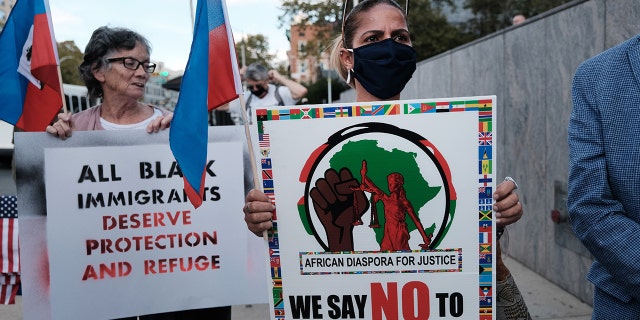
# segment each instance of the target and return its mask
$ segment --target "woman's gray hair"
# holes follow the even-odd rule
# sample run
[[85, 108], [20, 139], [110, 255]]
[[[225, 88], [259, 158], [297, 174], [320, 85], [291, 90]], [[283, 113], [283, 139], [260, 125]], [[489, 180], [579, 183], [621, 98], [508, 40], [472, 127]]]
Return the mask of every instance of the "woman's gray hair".
[[246, 67], [247, 68], [244, 74], [245, 79], [246, 79], [254, 81], [261, 81], [269, 79], [268, 70], [267, 68], [262, 65], [258, 63], [253, 63]]
[[102, 26], [94, 31], [85, 49], [83, 60], [78, 69], [79, 73], [87, 88], [90, 98], [102, 98], [103, 92], [100, 82], [93, 76], [93, 71], [99, 70], [107, 65], [105, 57], [115, 51], [120, 50], [131, 50], [135, 48], [138, 43], [142, 44], [149, 54], [151, 50], [150, 42], [143, 36], [131, 30], [125, 28]]

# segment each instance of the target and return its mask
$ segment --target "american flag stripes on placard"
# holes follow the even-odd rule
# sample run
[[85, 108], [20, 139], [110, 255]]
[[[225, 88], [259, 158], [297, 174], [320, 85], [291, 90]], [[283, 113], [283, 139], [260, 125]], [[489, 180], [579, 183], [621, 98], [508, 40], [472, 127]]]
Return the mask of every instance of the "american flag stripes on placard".
[[15, 298], [20, 282], [20, 265], [18, 235], [18, 217], [16, 196], [0, 196], [0, 304], [11, 304], [15, 303]]

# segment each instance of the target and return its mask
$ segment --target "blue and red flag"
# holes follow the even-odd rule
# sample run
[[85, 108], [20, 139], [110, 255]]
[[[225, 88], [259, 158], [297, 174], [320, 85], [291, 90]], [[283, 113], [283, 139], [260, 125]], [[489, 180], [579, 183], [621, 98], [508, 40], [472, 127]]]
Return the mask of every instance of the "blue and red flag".
[[208, 127], [208, 111], [236, 99], [242, 91], [233, 39], [224, 0], [199, 0], [197, 6], [193, 41], [187, 66], [181, 82], [180, 93], [171, 125], [170, 136], [170, 147], [183, 173], [185, 190], [192, 204], [197, 208], [201, 205], [204, 190], [205, 170], [207, 159]]
[[58, 73], [58, 57], [56, 44], [51, 21], [48, 0], [18, 0], [14, 6], [0, 35], [0, 102], [0, 119], [12, 124], [25, 131], [44, 131], [46, 127], [60, 110], [62, 105], [61, 90], [61, 83]]

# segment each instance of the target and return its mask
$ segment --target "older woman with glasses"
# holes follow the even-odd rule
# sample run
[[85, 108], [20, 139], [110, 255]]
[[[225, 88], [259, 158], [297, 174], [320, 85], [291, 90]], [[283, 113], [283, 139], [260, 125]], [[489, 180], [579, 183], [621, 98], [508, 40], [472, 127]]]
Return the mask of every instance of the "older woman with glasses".
[[147, 39], [135, 32], [124, 28], [112, 28], [104, 26], [95, 30], [86, 47], [83, 61], [78, 69], [91, 98], [102, 98], [102, 104], [72, 115], [67, 113], [58, 114], [58, 121], [47, 127], [46, 131], [63, 139], [72, 136], [72, 131], [138, 129], [145, 129], [150, 133], [169, 128], [172, 117], [172, 112], [145, 104], [139, 101], [145, 93], [145, 85], [149, 79], [149, 75], [155, 71], [156, 65], [150, 61], [150, 45]]
[[[355, 89], [357, 102], [396, 100], [400, 99], [400, 94], [416, 69], [416, 53], [412, 46], [406, 12], [399, 4], [392, 0], [365, 0], [360, 2], [347, 14], [347, 0], [343, 17], [342, 35], [336, 38], [331, 49], [331, 64], [348, 84]], [[497, 319], [530, 319], [527, 308], [507, 267], [503, 264], [500, 254], [500, 247], [498, 244], [497, 251]], [[495, 201], [493, 207], [496, 219], [499, 237], [506, 226], [519, 220], [523, 215], [522, 206], [516, 193], [517, 185], [512, 178], [508, 177], [498, 185], [493, 195]], [[272, 227], [271, 220], [275, 207], [264, 193], [254, 189], [246, 196], [243, 210], [248, 229], [260, 237], [264, 231]]]
[[[150, 61], [150, 45], [147, 39], [136, 32], [123, 28], [112, 28], [104, 26], [95, 30], [86, 47], [83, 61], [78, 69], [91, 97], [103, 99], [101, 104], [75, 114], [61, 113], [58, 117], [58, 121], [47, 127], [46, 131], [63, 139], [70, 137], [73, 131], [144, 129], [151, 133], [169, 128], [173, 114], [166, 110], [139, 102], [145, 92], [145, 86], [151, 74], [155, 71], [156, 65]], [[231, 320], [231, 306], [188, 310], [126, 318], [120, 320], [215, 319]]]

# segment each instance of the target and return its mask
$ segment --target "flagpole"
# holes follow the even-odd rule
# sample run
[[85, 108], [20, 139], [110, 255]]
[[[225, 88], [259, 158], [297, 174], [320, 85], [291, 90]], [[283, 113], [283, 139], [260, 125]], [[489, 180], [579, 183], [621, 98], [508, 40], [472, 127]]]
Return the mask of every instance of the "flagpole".
[[58, 63], [57, 70], [60, 86], [60, 92], [62, 100], [62, 106], [63, 112], [66, 114], [68, 112], [65, 98], [64, 91], [63, 83], [61, 73], [61, 68], [59, 64]]
[[[258, 178], [258, 175], [256, 163], [256, 157], [254, 151], [253, 145], [249, 128], [249, 123], [246, 110], [246, 104], [244, 98], [244, 93], [239, 95], [241, 107], [241, 111], [247, 142], [249, 154], [253, 176], [254, 189], [258, 190], [263, 191], [263, 189]], [[268, 240], [268, 230], [264, 230], [262, 235], [263, 239]]]
[[195, 31], [195, 24], [194, 19], [195, 21], [194, 15], [193, 4], [193, 0], [189, 0], [190, 4], [190, 14], [192, 26], [192, 29], [191, 27], [193, 34]]
[[254, 188], [262, 191], [262, 189], [259, 182], [257, 169], [256, 162], [256, 158], [250, 132], [249, 125], [249, 120], [247, 116], [246, 108], [246, 104], [244, 98], [244, 93], [239, 95], [240, 102], [241, 106], [241, 113], [244, 125], [245, 133], [246, 138], [248, 147], [249, 155], [251, 162], [251, 166], [253, 177]]

